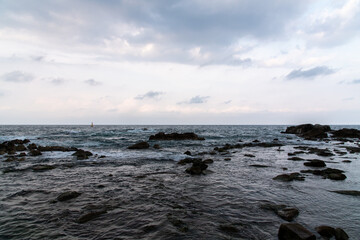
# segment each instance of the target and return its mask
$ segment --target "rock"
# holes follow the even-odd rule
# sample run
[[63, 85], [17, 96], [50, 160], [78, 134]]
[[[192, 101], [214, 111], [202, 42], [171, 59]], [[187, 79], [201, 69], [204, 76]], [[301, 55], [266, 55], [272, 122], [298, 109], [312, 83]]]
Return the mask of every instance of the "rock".
[[77, 160], [81, 160], [88, 159], [90, 155], [91, 156], [93, 155], [90, 151], [86, 151], [81, 149], [79, 149], [74, 153], [72, 155], [77, 157]]
[[316, 236], [304, 227], [301, 225], [297, 223], [284, 223], [283, 225], [282, 223], [279, 229], [278, 236], [279, 240], [316, 240]]
[[256, 155], [248, 154], [244, 154], [245, 157], [249, 157], [254, 158], [255, 156]]
[[287, 221], [291, 221], [296, 217], [299, 215], [299, 210], [297, 208], [291, 207], [287, 207], [277, 211], [277, 215], [281, 217], [283, 219]]
[[186, 159], [179, 160], [178, 163], [179, 165], [183, 165], [187, 164], [192, 163], [195, 161], [201, 161], [201, 159], [199, 158], [184, 158]]
[[304, 181], [304, 177], [299, 174], [301, 173], [293, 172], [295, 173], [287, 174], [282, 174], [277, 176], [272, 179], [274, 180], [283, 181], [287, 182], [295, 180], [300, 181]]
[[251, 142], [255, 143], [259, 143], [260, 141], [256, 139]]
[[303, 164], [306, 166], [315, 167], [324, 167], [326, 166], [325, 162], [321, 160], [316, 160], [316, 159], [314, 160], [309, 160]]
[[266, 168], [270, 166], [257, 164], [253, 164], [248, 166], [260, 168]]
[[290, 157], [292, 158], [288, 158], [288, 160], [295, 161], [304, 161], [304, 159], [299, 157]]
[[34, 143], [32, 143], [28, 145], [27, 148], [29, 150], [33, 150], [38, 148], [36, 144]]
[[347, 178], [346, 175], [345, 175], [341, 173], [330, 173], [332, 174], [328, 174], [327, 177], [328, 179], [335, 180], [345, 180]]
[[59, 151], [66, 152], [73, 151], [77, 151], [78, 149], [73, 147], [69, 147], [55, 146], [38, 146], [37, 149], [43, 152], [46, 151]]
[[323, 226], [319, 226], [314, 229], [323, 237], [330, 238], [334, 236], [335, 234], [335, 229], [329, 226], [321, 225]]
[[309, 139], [317, 139], [326, 138], [328, 137], [327, 132], [331, 131], [331, 130], [330, 126], [326, 125], [322, 125], [316, 124], [315, 125], [309, 124], [301, 124], [303, 125], [293, 126], [287, 127], [286, 131], [283, 133], [294, 134], [295, 134], [301, 137]]
[[338, 240], [348, 240], [349, 238], [349, 237], [346, 232], [342, 229], [340, 228], [336, 228], [335, 231], [335, 239]]
[[353, 129], [344, 128], [336, 131], [332, 131], [332, 137], [339, 138], [360, 138], [360, 130], [354, 129]]
[[227, 233], [236, 233], [240, 230], [238, 229], [234, 226], [230, 224], [222, 224], [219, 226], [219, 230], [220, 230]]
[[72, 199], [78, 197], [80, 194], [81, 196], [81, 193], [74, 191], [69, 191], [65, 192], [59, 195], [57, 198], [58, 201], [64, 201]]
[[141, 142], [140, 142], [128, 147], [128, 149], [137, 149], [135, 150], [142, 149], [146, 149], [150, 147], [150, 146], [147, 142], [143, 141]]
[[341, 162], [347, 163], [351, 163], [353, 161], [348, 160], [344, 160]]
[[34, 149], [29, 152], [30, 156], [38, 156], [43, 154], [38, 150], [36, 149]]
[[193, 160], [193, 165], [189, 168], [186, 169], [186, 172], [191, 174], [192, 175], [199, 175], [203, 173], [203, 171], [207, 169], [208, 165], [203, 162], [200, 160], [195, 160], [194, 162]]
[[346, 179], [346, 177], [343, 173], [344, 171], [337, 169], [329, 168], [327, 168], [323, 170], [301, 170], [301, 173], [311, 173], [315, 175], [319, 175], [324, 177], [325, 178], [333, 180], [342, 180]]
[[24, 151], [28, 149], [22, 144], [20, 144], [16, 146], [15, 149], [17, 151]]
[[194, 133], [175, 133], [165, 134], [164, 132], [160, 132], [158, 133], [150, 136], [149, 139], [150, 140], [205, 140], [204, 138], [200, 137]]
[[360, 191], [352, 190], [338, 190], [334, 191], [330, 191], [333, 192], [340, 194], [355, 196], [360, 196]]
[[231, 158], [224, 158], [224, 161], [231, 161]]
[[96, 211], [92, 211], [83, 215], [79, 218], [78, 218], [77, 222], [80, 223], [84, 223], [94, 219], [95, 218], [96, 218], [101, 215], [107, 212], [106, 210], [100, 210]]
[[155, 149], [160, 149], [161, 148], [159, 144], [154, 144], [153, 147]]
[[211, 159], [207, 159], [203, 161], [203, 163], [208, 164], [212, 164], [214, 161]]
[[190, 151], [183, 152], [185, 153], [183, 154], [187, 155], [191, 156], [192, 155]]
[[39, 164], [41, 165], [35, 165], [31, 167], [32, 170], [36, 172], [41, 171], [39, 172], [43, 171], [55, 169], [56, 167], [52, 165], [45, 165]]
[[17, 158], [13, 156], [9, 156], [6, 160], [3, 161], [6, 162], [12, 162], [17, 160]]
[[360, 153], [360, 147], [356, 147], [347, 146], [345, 147], [347, 150], [348, 151], [351, 153]]
[[20, 157], [24, 157], [28, 155], [24, 152], [21, 153], [17, 156]]

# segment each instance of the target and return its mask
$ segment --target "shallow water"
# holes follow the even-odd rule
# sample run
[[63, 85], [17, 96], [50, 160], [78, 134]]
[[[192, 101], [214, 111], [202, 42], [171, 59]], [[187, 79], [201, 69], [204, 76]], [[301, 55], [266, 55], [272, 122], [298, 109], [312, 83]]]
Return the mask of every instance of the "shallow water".
[[[280, 134], [287, 126], [96, 126], [92, 129], [88, 126], [0, 126], [0, 142], [17, 138], [28, 138], [34, 143], [46, 146], [56, 145], [65, 146], [72, 146], [88, 150], [98, 155], [85, 160], [77, 160], [71, 156], [72, 152], [46, 152], [40, 157], [27, 157], [23, 162], [4, 162], [5, 156], [0, 156], [0, 239], [220, 239], [277, 239], [277, 232], [280, 224], [286, 222], [272, 212], [261, 209], [260, 205], [270, 201], [277, 204], [284, 204], [297, 207], [301, 213], [295, 220], [315, 233], [315, 226], [326, 225], [343, 228], [352, 239], [360, 239], [360, 201], [359, 197], [336, 194], [330, 190], [360, 190], [360, 165], [359, 154], [348, 154], [344, 156], [322, 157], [311, 154], [303, 154], [298, 156], [308, 159], [321, 159], [327, 161], [327, 166], [344, 170], [347, 177], [346, 181], [335, 181], [308, 174], [304, 181], [280, 182], [271, 179], [279, 174], [295, 172], [308, 168], [301, 162], [287, 161], [289, 152], [297, 151], [293, 147], [308, 145], [324, 148], [344, 150], [339, 142], [327, 142], [305, 141], [293, 135]], [[240, 139], [244, 142], [250, 142], [256, 139], [265, 142], [272, 142], [275, 137], [284, 145], [279, 152], [277, 147], [267, 148], [257, 147], [233, 149], [227, 155], [200, 155], [204, 159], [211, 158], [215, 162], [209, 165], [207, 175], [191, 176], [183, 171], [189, 166], [178, 165], [177, 161], [188, 157], [184, 152], [188, 150], [194, 153], [209, 152], [214, 148], [237, 143]], [[128, 150], [128, 146], [139, 141], [146, 140], [151, 135], [161, 131], [166, 132], [193, 132], [205, 138], [205, 141], [149, 141], [150, 145], [159, 144], [162, 149]], [[107, 212], [86, 223], [77, 223], [77, 219], [85, 213], [105, 208]], [[60, 193], [68, 190], [82, 192], [79, 197], [63, 202], [53, 202]], [[55, 165], [55, 169], [42, 172], [34, 172], [28, 169], [35, 164]], [[225, 231], [223, 226], [231, 226], [238, 231]], [[265, 168], [251, 167], [252, 164], [260, 164], [269, 166]], [[2, 173], [11, 167], [19, 171]], [[254, 154], [253, 158], [244, 156], [244, 154]], [[346, 159], [350, 159], [352, 163], [342, 163]], [[356, 146], [357, 142], [344, 144]], [[343, 126], [332, 126], [333, 130]], [[106, 158], [97, 158], [104, 154]], [[223, 160], [231, 157], [231, 161]]]

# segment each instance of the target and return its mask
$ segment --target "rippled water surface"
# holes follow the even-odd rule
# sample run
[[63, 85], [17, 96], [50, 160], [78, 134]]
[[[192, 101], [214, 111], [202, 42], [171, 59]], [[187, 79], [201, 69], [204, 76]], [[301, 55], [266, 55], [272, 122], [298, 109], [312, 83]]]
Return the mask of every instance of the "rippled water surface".
[[[304, 166], [302, 161], [288, 161], [288, 153], [296, 151], [295, 146], [309, 146], [347, 151], [342, 146], [357, 146], [358, 142], [328, 142], [306, 141], [293, 135], [280, 134], [287, 126], [96, 126], [92, 128], [88, 126], [0, 126], [0, 142], [16, 139], [29, 139], [34, 143], [45, 146], [71, 146], [91, 151], [94, 155], [86, 160], [78, 160], [68, 152], [46, 152], [36, 157], [27, 156], [24, 161], [6, 162], [8, 155], [0, 155], [0, 239], [277, 239], [277, 232], [280, 224], [286, 222], [272, 212], [261, 209], [260, 205], [269, 202], [297, 207], [301, 213], [295, 220], [315, 233], [315, 226], [326, 225], [343, 228], [352, 239], [360, 239], [360, 198], [331, 192], [333, 190], [360, 190], [360, 163], [359, 154], [336, 155], [332, 157], [320, 157], [313, 154], [298, 155], [306, 159], [320, 159], [326, 161], [327, 166], [344, 170], [347, 177], [345, 181], [335, 181], [308, 174], [304, 175], [306, 181], [279, 182], [271, 179], [279, 174], [295, 172], [309, 168]], [[149, 136], [161, 131], [166, 133], [177, 132], [193, 132], [205, 138], [205, 141], [149, 141], [150, 145], [159, 144], [162, 149], [128, 150], [127, 147], [139, 141], [148, 141]], [[186, 158], [185, 151], [189, 151], [196, 157], [213, 159], [214, 163], [209, 165], [206, 175], [194, 176], [185, 173], [186, 166], [176, 164], [180, 160]], [[262, 142], [272, 142], [277, 138], [284, 145], [280, 148], [247, 147], [213, 155], [208, 154], [216, 147], [222, 147], [227, 143], [231, 144], [251, 142], [256, 139]], [[82, 193], [79, 197], [63, 202], [53, 201], [64, 191], [76, 191]], [[79, 224], [78, 219], [85, 214], [93, 211], [102, 212], [95, 219]], [[33, 172], [30, 167], [37, 164], [54, 165], [54, 169], [41, 172]], [[267, 168], [256, 168], [253, 164], [267, 165]], [[244, 154], [251, 154], [256, 157], [248, 157]], [[342, 126], [331, 126], [336, 130]], [[350, 164], [342, 161], [351, 160]]]

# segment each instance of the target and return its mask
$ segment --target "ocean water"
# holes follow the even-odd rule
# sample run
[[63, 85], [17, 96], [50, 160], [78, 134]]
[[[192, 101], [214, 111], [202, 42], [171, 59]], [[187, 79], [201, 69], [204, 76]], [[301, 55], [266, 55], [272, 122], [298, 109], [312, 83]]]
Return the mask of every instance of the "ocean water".
[[[305, 173], [305, 181], [280, 182], [271, 179], [277, 175], [308, 169], [301, 161], [288, 161], [288, 153], [296, 151], [295, 146], [307, 146], [345, 151], [344, 146], [359, 146], [359, 141], [345, 143], [336, 141], [325, 142], [304, 140], [294, 135], [280, 134], [287, 126], [96, 126], [92, 128], [88, 126], [0, 126], [0, 142], [16, 139], [28, 139], [33, 143], [44, 146], [69, 146], [91, 151], [95, 155], [85, 160], [78, 160], [68, 152], [46, 152], [36, 157], [27, 156], [24, 161], [5, 162], [7, 155], [0, 155], [0, 239], [271, 239], [276, 239], [280, 224], [287, 222], [272, 212], [259, 207], [268, 202], [297, 207], [301, 214], [294, 220], [315, 233], [314, 227], [325, 225], [343, 228], [352, 239], [360, 239], [360, 198], [331, 192], [335, 190], [360, 190], [360, 153], [322, 157], [312, 154], [301, 154], [297, 156], [307, 159], [320, 159], [326, 161], [327, 167], [344, 170], [347, 180], [335, 181]], [[207, 140], [203, 141], [149, 141], [150, 145], [159, 144], [162, 149], [130, 150], [126, 148], [139, 141], [148, 141], [149, 136], [159, 132], [194, 132]], [[186, 166], [176, 164], [180, 160], [186, 158], [185, 151], [190, 151], [194, 157], [215, 160], [209, 166], [206, 175], [194, 176], [185, 173]], [[255, 139], [264, 142], [272, 142], [276, 139], [285, 146], [279, 148], [249, 147], [231, 150], [227, 153], [208, 154], [215, 148], [230, 144], [253, 142]], [[53, 201], [64, 191], [76, 191], [82, 193], [79, 197], [63, 202]], [[80, 216], [100, 209], [107, 209], [101, 215], [85, 223], [77, 223]], [[32, 172], [31, 167], [38, 164], [54, 165], [54, 169], [41, 172]], [[360, 129], [360, 126], [331, 126], [335, 130], [344, 127]], [[267, 168], [255, 168], [253, 164], [267, 165]], [[256, 157], [248, 157], [244, 154], [251, 154]]]

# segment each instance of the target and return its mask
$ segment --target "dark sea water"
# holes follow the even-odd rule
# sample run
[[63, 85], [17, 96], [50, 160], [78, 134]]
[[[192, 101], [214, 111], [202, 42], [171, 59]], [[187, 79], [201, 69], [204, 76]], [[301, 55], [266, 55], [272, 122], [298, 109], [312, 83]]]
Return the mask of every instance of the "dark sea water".
[[[296, 151], [295, 146], [308, 146], [346, 151], [343, 146], [358, 146], [359, 142], [331, 142], [306, 141], [294, 135], [280, 134], [287, 126], [96, 126], [92, 128], [88, 126], [0, 126], [0, 142], [16, 139], [30, 139], [32, 143], [45, 146], [71, 146], [90, 151], [95, 154], [86, 160], [78, 160], [69, 152], [46, 152], [36, 157], [27, 156], [24, 161], [5, 162], [7, 155], [0, 155], [0, 239], [271, 239], [276, 239], [280, 224], [287, 222], [271, 212], [260, 208], [262, 204], [269, 202], [297, 207], [301, 214], [294, 220], [315, 233], [314, 227], [325, 225], [343, 228], [352, 239], [360, 239], [360, 197], [337, 194], [331, 190], [360, 190], [360, 154], [349, 154], [323, 158], [313, 154], [299, 154], [301, 158], [325, 160], [328, 167], [344, 170], [347, 180], [335, 181], [305, 173], [305, 181], [280, 182], [271, 179], [279, 174], [295, 172], [310, 168], [303, 165], [303, 161], [288, 161], [288, 153]], [[209, 165], [206, 175], [194, 176], [185, 173], [186, 166], [176, 164], [180, 160], [186, 158], [185, 151], [191, 151], [194, 155], [204, 152], [210, 153], [215, 147], [238, 143], [240, 139], [245, 143], [256, 139], [262, 142], [272, 142], [276, 137], [283, 145], [280, 152], [277, 148], [250, 147], [239, 149], [231, 149], [229, 153], [208, 154], [196, 156], [205, 159], [211, 158], [215, 162]], [[149, 136], [158, 132], [194, 132], [207, 140], [203, 141], [149, 141], [150, 145], [159, 144], [162, 149], [128, 150], [127, 147], [139, 141], [148, 141]], [[77, 223], [79, 217], [89, 212], [106, 208], [106, 212], [85, 223]], [[63, 202], [54, 202], [58, 195], [66, 191], [76, 191], [82, 193], [79, 197]], [[37, 164], [54, 165], [54, 169], [41, 172], [33, 172], [30, 167]], [[252, 164], [268, 165], [268, 168], [255, 168]], [[344, 126], [332, 126], [334, 130]], [[245, 154], [251, 154], [256, 157], [246, 157]], [[345, 126], [359, 129], [359, 126]], [[223, 160], [231, 157], [230, 161]], [[351, 159], [350, 163], [343, 162]]]

